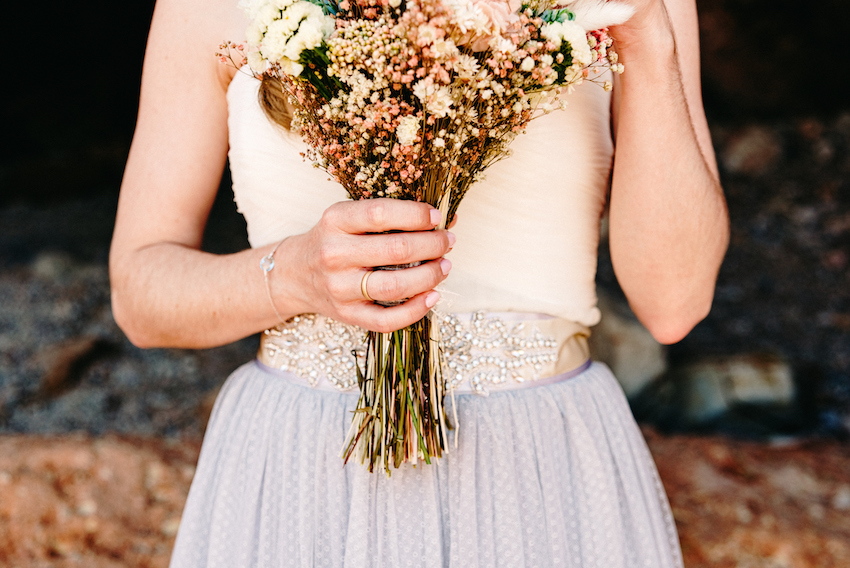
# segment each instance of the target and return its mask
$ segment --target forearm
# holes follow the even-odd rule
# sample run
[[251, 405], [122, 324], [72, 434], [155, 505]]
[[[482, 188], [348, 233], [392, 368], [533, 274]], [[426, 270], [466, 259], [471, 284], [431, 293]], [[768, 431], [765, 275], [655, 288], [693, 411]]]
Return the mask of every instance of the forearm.
[[[440, 296], [434, 289], [447, 275], [452, 264], [443, 257], [455, 241], [452, 234], [436, 227], [440, 222], [440, 212], [423, 203], [389, 199], [338, 202], [327, 209], [319, 223], [306, 233], [291, 236], [279, 244], [222, 256], [200, 252], [191, 245], [200, 241], [190, 237], [181, 244], [176, 239], [149, 238], [147, 230], [134, 234], [130, 223], [131, 213], [122, 216], [119, 205], [119, 228], [113, 241], [110, 264], [114, 318], [135, 345], [146, 347], [209, 347], [223, 344], [271, 327], [300, 313], [317, 313], [373, 331], [386, 332], [398, 330], [424, 317]], [[374, 266], [422, 263], [406, 270], [377, 272], [368, 279], [368, 295], [375, 300], [396, 305], [386, 308], [368, 299], [363, 292], [364, 277]], [[274, 265], [265, 281], [260, 260], [274, 250]]]
[[694, 122], [694, 114], [688, 106], [672, 32], [658, 34], [656, 25], [633, 31], [620, 46], [620, 54], [628, 69], [621, 77], [616, 138], [617, 144], [610, 205], [610, 236], [612, 260], [618, 279], [635, 313], [660, 341], [669, 343], [680, 340], [710, 309], [715, 280], [728, 242], [728, 217], [710, 146], [701, 148]]
[[[259, 259], [271, 250], [271, 246], [256, 250], [252, 249], [229, 255], [213, 255], [176, 243], [158, 243], [113, 258], [111, 262], [113, 310], [116, 320], [134, 344], [143, 347], [166, 347], [203, 348], [226, 344], [275, 325], [278, 321], [267, 294]], [[279, 297], [274, 304], [285, 319], [295, 314], [297, 308], [284, 297]], [[269, 274], [275, 280], [283, 271], [279, 266]]]

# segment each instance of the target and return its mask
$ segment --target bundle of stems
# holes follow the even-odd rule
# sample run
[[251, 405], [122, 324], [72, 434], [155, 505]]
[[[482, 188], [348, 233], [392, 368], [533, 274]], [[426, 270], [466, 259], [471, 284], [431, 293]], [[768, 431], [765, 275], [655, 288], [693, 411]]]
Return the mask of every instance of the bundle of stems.
[[405, 461], [415, 464], [420, 460], [430, 464], [432, 457], [440, 457], [447, 446], [447, 422], [443, 409], [444, 387], [438, 351], [438, 326], [430, 314], [411, 326], [389, 333], [369, 332], [367, 340], [366, 369], [362, 372], [358, 368], [358, 380], [361, 392], [354, 418], [342, 454], [346, 462], [353, 456], [373, 471], [376, 464], [380, 464], [388, 476]]

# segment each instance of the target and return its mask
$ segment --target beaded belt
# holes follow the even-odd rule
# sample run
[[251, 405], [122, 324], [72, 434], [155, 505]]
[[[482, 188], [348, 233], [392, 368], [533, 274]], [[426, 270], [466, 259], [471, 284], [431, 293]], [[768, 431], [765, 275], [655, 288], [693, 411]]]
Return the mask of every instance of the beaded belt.
[[[486, 394], [492, 390], [514, 389], [552, 380], [563, 380], [585, 369], [589, 363], [588, 328], [577, 323], [540, 314], [505, 312], [476, 312], [469, 314], [434, 314], [435, 321], [440, 327], [444, 375], [447, 387], [459, 392]], [[313, 387], [338, 391], [345, 391], [357, 388], [355, 364], [364, 367], [366, 333], [363, 329], [314, 314], [303, 314], [262, 333], [258, 359], [264, 366], [298, 375]]]

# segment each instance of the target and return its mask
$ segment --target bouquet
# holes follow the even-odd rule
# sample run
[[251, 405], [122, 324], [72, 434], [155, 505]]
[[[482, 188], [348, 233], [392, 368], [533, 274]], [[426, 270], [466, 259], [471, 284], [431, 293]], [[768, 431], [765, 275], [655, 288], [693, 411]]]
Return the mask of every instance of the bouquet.
[[[510, 142], [535, 118], [566, 105], [560, 95], [585, 81], [595, 81], [608, 91], [612, 83], [600, 80], [602, 71], [623, 72], [606, 27], [624, 22], [633, 11], [631, 7], [611, 0], [242, 0], [250, 23], [246, 46], [226, 42], [219, 56], [234, 63], [234, 51], [261, 81], [260, 102], [270, 119], [301, 134], [309, 147], [304, 156], [340, 183], [352, 199], [384, 197], [427, 202], [443, 211], [443, 224], [453, 217], [466, 192], [490, 165], [508, 155]], [[379, 463], [388, 474], [404, 462], [430, 461], [447, 450], [448, 424], [443, 405], [446, 387], [442, 377], [439, 327], [430, 314], [410, 327], [391, 333], [368, 333], [365, 368], [357, 370], [361, 396], [341, 455], [347, 462], [353, 455], [372, 470]]]

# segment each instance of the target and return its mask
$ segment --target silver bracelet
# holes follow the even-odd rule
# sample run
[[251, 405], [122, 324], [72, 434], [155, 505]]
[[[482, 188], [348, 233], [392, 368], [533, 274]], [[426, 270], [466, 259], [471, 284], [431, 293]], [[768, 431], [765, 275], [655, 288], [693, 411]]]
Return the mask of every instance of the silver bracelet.
[[269, 277], [269, 273], [275, 266], [275, 262], [274, 255], [282, 244], [287, 239], [285, 238], [277, 243], [277, 244], [268, 255], [262, 257], [260, 261], [260, 266], [263, 272], [266, 288], [267, 296], [274, 311], [280, 322], [284, 322], [284, 319], [277, 309], [271, 293]]

